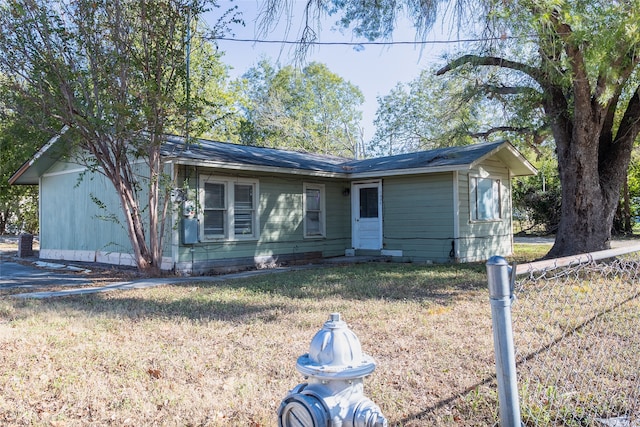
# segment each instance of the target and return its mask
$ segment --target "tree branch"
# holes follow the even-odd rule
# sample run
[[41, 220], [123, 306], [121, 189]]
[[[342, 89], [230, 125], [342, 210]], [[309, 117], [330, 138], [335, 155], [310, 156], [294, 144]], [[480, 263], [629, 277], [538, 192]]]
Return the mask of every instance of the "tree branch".
[[[640, 133], [640, 86], [637, 86], [627, 106], [615, 137], [611, 143], [606, 145], [600, 144], [599, 148], [598, 169], [600, 173], [600, 183], [603, 188], [616, 189], [616, 183], [625, 179], [627, 173], [634, 144]], [[609, 193], [605, 193], [605, 197], [609, 195], [612, 203], [617, 202], [614, 198], [618, 197], [618, 191], [613, 191]]]
[[[552, 24], [556, 35], [564, 44], [564, 50], [571, 65], [570, 70], [572, 78], [573, 96], [575, 97], [574, 106], [575, 106], [574, 113], [576, 122], [584, 120], [590, 121], [588, 117], [595, 113], [600, 114], [605, 114], [603, 108], [597, 108], [597, 100], [592, 100], [591, 93], [591, 86], [587, 71], [583, 50], [583, 46], [574, 42], [573, 38], [573, 31], [570, 25], [560, 20], [560, 10], [554, 9], [549, 18]], [[603, 83], [598, 80], [598, 84]]]
[[[629, 51], [626, 55], [622, 56], [613, 64], [616, 69], [621, 69], [620, 75], [616, 82], [611, 84], [614, 89], [614, 94], [609, 98], [605, 107], [605, 112], [603, 119], [602, 132], [605, 138], [608, 138], [608, 143], [613, 142], [613, 128], [615, 119], [615, 115], [622, 92], [631, 75], [640, 61], [640, 56], [636, 56], [633, 51]], [[607, 79], [602, 75], [598, 77], [596, 89], [596, 101], [600, 101], [600, 97], [604, 94], [607, 88]], [[628, 65], [624, 67], [621, 65], [625, 59], [628, 60]], [[603, 140], [601, 136], [601, 149]]]
[[463, 55], [450, 62], [442, 68], [435, 72], [437, 76], [442, 75], [466, 64], [470, 64], [476, 66], [495, 66], [510, 69], [521, 72], [529, 76], [543, 86], [540, 80], [541, 77], [541, 73], [539, 69], [520, 62], [508, 60], [500, 57], [471, 55]]
[[486, 139], [491, 135], [498, 132], [511, 132], [521, 134], [529, 134], [538, 135], [538, 130], [527, 127], [501, 126], [497, 127], [493, 127], [483, 132], [477, 132], [469, 133], [469, 136], [476, 138], [482, 138]]
[[533, 89], [526, 87], [519, 87], [499, 86], [486, 84], [477, 86], [478, 87], [489, 93], [501, 95], [508, 95], [527, 94], [533, 92], [538, 95], [538, 92]]
[[640, 86], [638, 86], [630, 100], [619, 127], [614, 141], [614, 145], [619, 143], [632, 144], [640, 133]]

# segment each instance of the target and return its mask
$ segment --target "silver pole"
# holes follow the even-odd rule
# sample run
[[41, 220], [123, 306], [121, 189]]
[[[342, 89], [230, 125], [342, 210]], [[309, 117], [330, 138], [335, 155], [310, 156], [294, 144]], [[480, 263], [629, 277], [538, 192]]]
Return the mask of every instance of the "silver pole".
[[501, 427], [521, 427], [521, 422], [519, 400], [518, 393], [511, 313], [512, 292], [511, 279], [511, 274], [515, 274], [509, 266], [508, 262], [501, 256], [493, 256], [487, 261], [486, 265], [491, 305], [497, 382], [498, 388], [500, 423]]

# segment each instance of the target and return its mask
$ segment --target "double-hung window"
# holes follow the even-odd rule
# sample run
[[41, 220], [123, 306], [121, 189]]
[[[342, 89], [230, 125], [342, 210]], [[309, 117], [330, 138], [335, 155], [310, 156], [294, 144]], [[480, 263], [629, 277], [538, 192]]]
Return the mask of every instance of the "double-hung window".
[[304, 223], [304, 237], [325, 237], [325, 187], [321, 184], [313, 184], [305, 183], [303, 186]]
[[470, 193], [471, 221], [493, 221], [501, 219], [501, 184], [499, 179], [476, 177], [470, 177]]
[[251, 239], [257, 238], [258, 221], [257, 216], [257, 200], [258, 182], [251, 180], [237, 180], [206, 176], [201, 176], [200, 181], [200, 207], [201, 237], [202, 241], [211, 240], [226, 240]]

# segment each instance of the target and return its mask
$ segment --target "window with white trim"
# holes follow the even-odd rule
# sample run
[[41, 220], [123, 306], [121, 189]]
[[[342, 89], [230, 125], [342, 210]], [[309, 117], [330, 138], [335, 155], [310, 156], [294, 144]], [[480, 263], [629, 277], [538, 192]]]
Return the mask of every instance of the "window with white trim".
[[476, 177], [470, 177], [470, 195], [471, 221], [493, 221], [501, 219], [501, 183], [499, 179]]
[[304, 222], [304, 237], [325, 237], [325, 188], [323, 184], [317, 184], [303, 183], [303, 190]]
[[228, 240], [251, 239], [257, 238], [258, 221], [257, 216], [257, 204], [258, 182], [254, 180], [242, 180], [230, 179], [208, 176], [201, 176], [200, 181], [200, 210], [199, 217], [201, 225], [200, 230], [201, 240]]

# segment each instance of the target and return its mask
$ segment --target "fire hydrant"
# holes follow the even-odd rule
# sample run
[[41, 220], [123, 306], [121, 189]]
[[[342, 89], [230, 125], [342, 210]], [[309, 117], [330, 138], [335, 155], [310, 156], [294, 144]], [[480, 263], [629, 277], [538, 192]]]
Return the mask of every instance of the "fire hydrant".
[[296, 386], [283, 400], [278, 411], [278, 422], [280, 427], [387, 427], [387, 421], [376, 404], [363, 395], [363, 378], [374, 371], [375, 365], [373, 358], [363, 353], [359, 339], [341, 319], [339, 313], [332, 313], [321, 330], [316, 333], [311, 342], [309, 352], [299, 357], [296, 364], [296, 369], [305, 376], [308, 382]]

